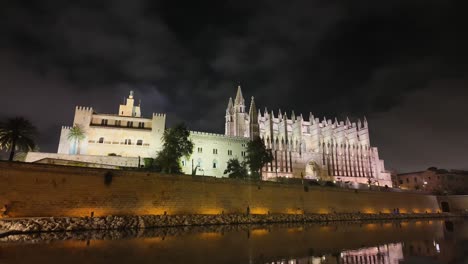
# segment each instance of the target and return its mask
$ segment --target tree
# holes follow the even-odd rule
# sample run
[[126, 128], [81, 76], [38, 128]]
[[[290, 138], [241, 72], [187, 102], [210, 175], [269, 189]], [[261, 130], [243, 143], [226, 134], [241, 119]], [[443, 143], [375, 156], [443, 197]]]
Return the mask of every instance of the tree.
[[67, 139], [72, 142], [73, 142], [73, 149], [72, 154], [80, 154], [80, 145], [81, 141], [85, 138], [85, 133], [83, 129], [78, 125], [74, 125], [70, 130], [67, 136]]
[[155, 167], [161, 171], [165, 173], [181, 173], [180, 158], [184, 157], [188, 157], [192, 154], [194, 143], [189, 139], [190, 133], [184, 124], [179, 124], [174, 127], [165, 130], [163, 136], [163, 148], [158, 154], [155, 160]]
[[0, 123], [0, 149], [4, 149], [10, 152], [9, 161], [12, 161], [17, 150], [22, 151], [29, 151], [33, 150], [36, 146], [34, 138], [37, 134], [37, 130], [33, 124], [28, 120], [22, 117], [16, 117], [8, 119], [4, 122]]
[[247, 143], [247, 150], [246, 163], [249, 167], [251, 172], [251, 178], [262, 179], [262, 169], [265, 165], [273, 160], [273, 156], [272, 155], [271, 150], [266, 149], [264, 144], [260, 137], [257, 137]]
[[232, 159], [230, 159], [227, 163], [227, 167], [225, 171], [224, 170], [224, 174], [228, 174], [229, 179], [230, 178], [235, 178], [244, 179], [248, 177], [248, 175], [247, 166], [245, 162], [241, 162], [236, 158]]

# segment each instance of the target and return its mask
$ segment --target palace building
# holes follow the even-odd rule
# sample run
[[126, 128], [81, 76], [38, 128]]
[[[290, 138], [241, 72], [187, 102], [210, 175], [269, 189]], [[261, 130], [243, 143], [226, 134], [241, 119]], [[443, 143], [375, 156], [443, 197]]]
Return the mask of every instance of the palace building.
[[[191, 131], [190, 137], [194, 144], [193, 154], [188, 158], [182, 158], [181, 165], [184, 173], [191, 174], [194, 169], [197, 175], [223, 177], [229, 159], [236, 158], [243, 160], [246, 155], [246, 146], [249, 140], [257, 136], [262, 139], [266, 147], [272, 151], [274, 160], [263, 168], [263, 176], [266, 181], [281, 177], [329, 180], [353, 183], [374, 184], [392, 187], [390, 173], [385, 170], [383, 160], [379, 159], [377, 147], [371, 147], [367, 120], [352, 122], [348, 119], [342, 121], [326, 119], [320, 120], [309, 113], [308, 119], [293, 112], [289, 115], [281, 110], [276, 115], [271, 111], [258, 111], [252, 96], [248, 112], [240, 85], [234, 100], [229, 99], [225, 115], [225, 134]], [[132, 91], [125, 103], [119, 106], [118, 114], [106, 114], [96, 113], [92, 107], [76, 106], [73, 126], [79, 126], [84, 132], [84, 139], [74, 140], [68, 136], [72, 127], [62, 127], [59, 145], [57, 153], [48, 153], [30, 152], [25, 159], [29, 162], [45, 162], [62, 164], [66, 161], [80, 162], [103, 166], [132, 167], [143, 166], [144, 158], [154, 158], [162, 148], [162, 135], [165, 129], [166, 114], [153, 113], [151, 118], [141, 117], [141, 105], [136, 105]]]

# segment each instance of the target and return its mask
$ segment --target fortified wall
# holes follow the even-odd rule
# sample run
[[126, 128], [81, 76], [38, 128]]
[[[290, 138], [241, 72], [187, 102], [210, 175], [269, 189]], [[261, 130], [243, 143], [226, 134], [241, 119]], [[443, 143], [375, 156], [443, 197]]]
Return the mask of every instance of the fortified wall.
[[245, 181], [207, 177], [179, 175], [165, 175], [140, 171], [71, 167], [41, 164], [0, 162], [0, 205], [6, 205], [8, 217], [47, 216], [85, 216], [163, 214], [219, 214], [242, 213], [263, 214], [342, 213], [360, 212], [365, 213], [390, 213], [397, 207], [401, 213], [411, 213], [438, 212], [440, 207], [436, 196], [405, 193], [380, 192], [308, 186], [283, 184], [271, 182], [252, 183]]

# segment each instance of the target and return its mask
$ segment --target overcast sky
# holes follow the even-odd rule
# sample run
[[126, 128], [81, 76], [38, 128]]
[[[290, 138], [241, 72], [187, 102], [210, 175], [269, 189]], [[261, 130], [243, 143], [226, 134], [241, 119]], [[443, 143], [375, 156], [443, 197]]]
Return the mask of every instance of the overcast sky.
[[388, 169], [404, 172], [424, 169], [430, 166], [467, 169], [468, 129], [467, 109], [468, 95], [468, 37], [466, 16], [467, 1], [431, 0], [299, 1], [270, 0], [258, 1], [150, 1], [137, 0], [79, 1], [48, 0], [36, 1], [4, 0], [0, 5], [0, 118], [24, 116], [32, 120], [41, 132], [38, 142], [42, 151], [56, 152], [61, 124], [71, 126], [75, 105], [92, 106], [97, 112], [117, 113], [118, 105], [132, 88], [142, 103], [143, 113], [168, 112], [168, 125], [184, 120], [191, 129], [223, 133], [225, 109], [230, 96], [234, 96], [237, 84], [241, 83], [247, 103], [255, 95], [257, 107], [301, 113], [307, 118], [310, 111], [317, 117], [358, 119], [366, 116], [370, 125], [372, 145], [378, 147]]

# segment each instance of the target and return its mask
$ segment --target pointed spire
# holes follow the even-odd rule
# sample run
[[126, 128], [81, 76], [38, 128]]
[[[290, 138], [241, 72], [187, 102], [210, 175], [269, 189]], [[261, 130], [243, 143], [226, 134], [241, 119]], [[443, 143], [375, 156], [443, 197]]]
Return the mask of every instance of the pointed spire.
[[233, 104], [232, 97], [230, 97], [228, 103], [227, 109], [226, 110], [227, 112], [231, 112], [231, 111], [233, 108]]
[[364, 115], [364, 122], [363, 120], [364, 126], [364, 128], [368, 128], [368, 123], [366, 118]]
[[294, 123], [296, 120], [296, 116], [294, 110], [292, 110], [291, 118]]
[[251, 119], [250, 119], [252, 123], [252, 119], [257, 117], [257, 111], [253, 95], [251, 98], [251, 102], [249, 110], [249, 115]]
[[362, 126], [361, 120], [359, 119], [358, 118], [357, 127], [359, 130]]
[[134, 94], [133, 90], [130, 90], [129, 98], [132, 99], [133, 97], [133, 92]]
[[234, 103], [236, 104], [234, 105], [244, 105], [244, 100], [241, 89], [241, 87], [239, 84], [237, 91]]
[[338, 125], [339, 124], [337, 118], [335, 116], [334, 123], [336, 125]]
[[283, 119], [286, 120], [288, 119], [287, 114], [288, 113], [284, 112]]
[[303, 117], [302, 112], [299, 117], [300, 120], [303, 120]]
[[264, 112], [264, 116], [266, 117], [270, 116], [269, 115], [267, 108], [268, 107], [265, 107]]
[[257, 114], [257, 109], [255, 103], [253, 95], [251, 98], [251, 102], [249, 110], [250, 123], [249, 126], [250, 132], [250, 136], [251, 140], [259, 136], [259, 127], [258, 120], [259, 114]]
[[346, 126], [351, 126], [351, 123], [348, 117], [346, 117]]
[[283, 119], [281, 109], [279, 109], [278, 113], [278, 117], [281, 121], [282, 117]]

